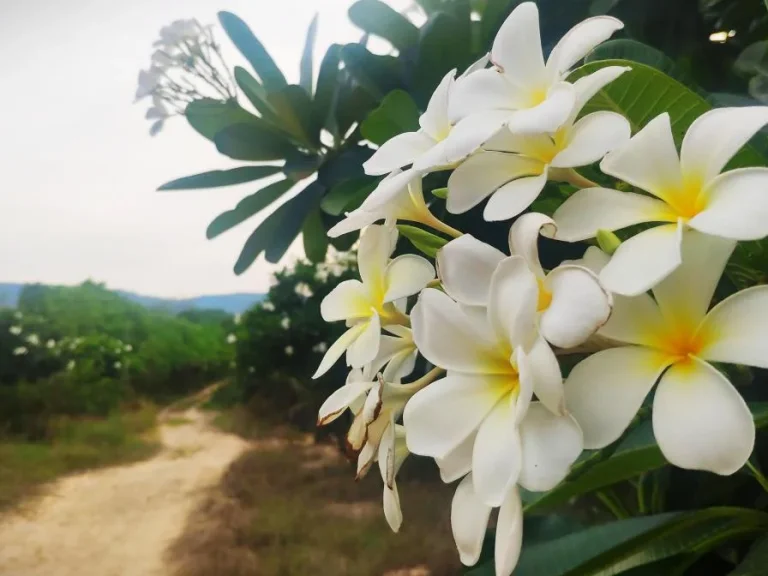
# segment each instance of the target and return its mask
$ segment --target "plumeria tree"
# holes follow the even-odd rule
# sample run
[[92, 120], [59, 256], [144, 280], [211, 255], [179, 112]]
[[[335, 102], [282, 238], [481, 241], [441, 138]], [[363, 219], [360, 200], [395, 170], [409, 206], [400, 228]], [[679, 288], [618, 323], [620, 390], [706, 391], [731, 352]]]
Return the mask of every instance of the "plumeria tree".
[[[374, 0], [354, 4], [349, 16], [366, 31], [389, 39], [398, 53], [368, 60], [365, 72], [354, 65], [359, 46], [343, 47], [340, 74], [374, 97], [375, 102], [343, 145], [369, 150], [357, 158], [366, 174], [351, 173], [326, 187], [327, 164], [319, 160], [317, 197], [303, 191], [258, 228], [249, 246], [277, 255], [264, 236], [286, 222], [298, 233], [298, 222], [317, 207], [323, 229], [332, 240], [358, 241], [357, 278], [342, 281], [319, 305], [324, 320], [339, 324], [341, 336], [327, 347], [314, 375], [318, 378], [346, 363], [349, 375], [318, 411], [318, 425], [350, 417], [346, 445], [355, 458], [358, 478], [378, 466], [383, 486], [383, 515], [395, 532], [408, 517], [399, 504], [397, 472], [415, 456], [434, 460], [444, 482], [457, 483], [450, 514], [459, 557], [473, 575], [762, 574], [768, 558], [765, 442], [758, 432], [768, 424], [768, 290], [765, 286], [768, 225], [768, 173], [762, 129], [768, 121], [767, 108], [703, 91], [731, 89], [730, 81], [696, 68], [691, 76], [679, 64], [685, 60], [725, 67], [719, 45], [755, 31], [736, 22], [733, 2], [678, 3], [707, 49], [691, 49], [687, 30], [665, 44], [650, 30], [654, 11], [674, 10], [660, 2], [520, 2], [421, 2], [429, 19], [420, 29]], [[594, 14], [570, 28], [557, 25], [587, 5]], [[638, 37], [668, 50], [673, 58], [638, 42]], [[762, 6], [752, 21], [759, 27], [766, 21]], [[317, 226], [304, 239], [310, 249]]]

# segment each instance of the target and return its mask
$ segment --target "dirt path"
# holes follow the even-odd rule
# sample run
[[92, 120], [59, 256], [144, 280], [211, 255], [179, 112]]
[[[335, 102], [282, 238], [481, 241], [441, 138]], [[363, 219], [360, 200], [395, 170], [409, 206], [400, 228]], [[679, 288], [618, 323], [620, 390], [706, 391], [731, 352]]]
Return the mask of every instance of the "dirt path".
[[[204, 414], [195, 407], [184, 412], [172, 414], [176, 425], [162, 424], [160, 430], [164, 451], [153, 459], [131, 465], [84, 473], [64, 479], [53, 486], [49, 494], [30, 509], [0, 519], [0, 576], [168, 576], [163, 559], [165, 550], [182, 532], [188, 515], [204, 494], [204, 489], [216, 483], [228, 466], [246, 448], [246, 442], [236, 437], [222, 433], [210, 427]], [[190, 422], [178, 425], [180, 416]]]

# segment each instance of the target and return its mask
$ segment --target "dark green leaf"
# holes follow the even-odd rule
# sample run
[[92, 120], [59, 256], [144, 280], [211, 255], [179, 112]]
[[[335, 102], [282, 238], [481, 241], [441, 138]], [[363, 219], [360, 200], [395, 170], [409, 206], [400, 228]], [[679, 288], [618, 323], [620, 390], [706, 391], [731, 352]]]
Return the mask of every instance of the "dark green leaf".
[[192, 127], [204, 137], [212, 141], [218, 132], [235, 124], [258, 123], [259, 119], [255, 116], [241, 107], [234, 101], [223, 102], [218, 100], [208, 98], [190, 102], [185, 109], [185, 116]]
[[399, 90], [388, 93], [379, 106], [368, 115], [361, 125], [361, 133], [368, 140], [375, 144], [380, 145], [395, 136], [405, 132], [415, 131], [419, 129], [419, 110], [407, 92]]
[[315, 181], [297, 195], [280, 206], [260, 224], [247, 240], [234, 267], [235, 273], [239, 275], [249, 268], [262, 252], [267, 252], [266, 256], [269, 262], [275, 262], [279, 260], [298, 234], [307, 215], [316, 208], [324, 188]]
[[378, 184], [378, 180], [368, 177], [361, 177], [344, 181], [336, 185], [326, 194], [321, 203], [321, 209], [328, 214], [335, 216], [341, 215], [346, 211], [350, 211], [358, 207], [362, 202]]
[[350, 250], [359, 237], [359, 234], [347, 234], [334, 238], [330, 238], [330, 243], [337, 251], [341, 252], [345, 252]]
[[377, 99], [368, 91], [353, 82], [349, 82], [339, 86], [339, 89], [332, 109], [328, 113], [334, 115], [334, 118], [340, 138], [344, 136], [353, 124], [365, 118], [369, 112], [373, 110], [377, 104]]
[[300, 85], [311, 98], [313, 91], [313, 53], [317, 29], [318, 17], [316, 13], [311, 22], [307, 32], [304, 48], [300, 64]]
[[496, 35], [504, 20], [511, 11], [513, 4], [513, 0], [488, 0], [482, 15], [480, 34], [481, 42], [484, 51], [490, 51], [492, 43]]
[[284, 76], [260, 41], [255, 36], [246, 23], [234, 14], [227, 12], [219, 12], [219, 19], [222, 26], [233, 43], [250, 64], [261, 80], [264, 87], [270, 91], [282, 88], [287, 84]]
[[298, 181], [305, 179], [315, 172], [323, 159], [317, 155], [304, 153], [298, 150], [296, 150], [286, 156], [286, 161], [282, 171], [293, 180]]
[[468, 17], [466, 21], [460, 20], [454, 15], [443, 12], [438, 12], [430, 17], [420, 31], [419, 48], [414, 82], [418, 96], [419, 103], [425, 106], [435, 88], [446, 73], [454, 68], [462, 70], [473, 61], [469, 25], [470, 21]]
[[281, 167], [277, 166], [244, 166], [226, 170], [216, 170], [180, 178], [166, 183], [161, 186], [157, 189], [161, 191], [172, 190], [181, 190], [211, 188], [232, 185], [257, 180], [277, 173], [281, 171]]
[[448, 240], [414, 226], [399, 224], [397, 227], [400, 233], [410, 241], [414, 247], [426, 255], [431, 258], [435, 258], [439, 249], [449, 242]]
[[368, 148], [360, 146], [350, 147], [339, 154], [328, 157], [325, 163], [321, 167], [318, 172], [318, 179], [328, 188], [332, 188], [342, 181], [363, 176], [364, 176], [362, 165], [372, 154], [372, 150]]
[[396, 58], [391, 56], [375, 55], [370, 52], [363, 46], [359, 44], [346, 44], [341, 51], [341, 58], [345, 65], [347, 71], [352, 75], [362, 88], [369, 92], [375, 99], [382, 99], [384, 95], [393, 90], [401, 87], [403, 83], [401, 62]]
[[768, 536], [764, 536], [753, 545], [744, 559], [735, 570], [730, 573], [729, 576], [764, 576], [768, 567]]
[[402, 52], [415, 45], [418, 39], [418, 28], [404, 16], [380, 0], [359, 0], [349, 8], [348, 12], [350, 20], [357, 26], [367, 33], [386, 39], [396, 48]]
[[306, 257], [313, 263], [324, 262], [329, 242], [325, 227], [323, 223], [321, 212], [319, 208], [312, 211], [305, 221], [302, 230], [302, 234], [304, 250]]
[[294, 146], [276, 131], [266, 128], [266, 124], [236, 124], [219, 131], [215, 136], [214, 141], [219, 152], [233, 159], [253, 161], [265, 161], [282, 159], [295, 150]]
[[238, 85], [248, 99], [264, 119], [274, 122], [277, 117], [274, 110], [269, 102], [267, 92], [263, 86], [248, 71], [236, 65], [234, 73], [235, 79]]
[[312, 148], [319, 145], [320, 126], [315, 123], [312, 113], [312, 105], [309, 95], [298, 85], [288, 85], [281, 89], [271, 92], [268, 97], [270, 103], [277, 115], [280, 126], [287, 132], [305, 145]]
[[327, 129], [338, 138], [338, 126], [332, 108], [333, 101], [338, 89], [340, 54], [341, 46], [333, 43], [328, 49], [321, 63], [317, 80], [317, 85], [313, 101], [313, 112], [316, 122]]
[[271, 184], [253, 194], [246, 197], [238, 203], [234, 209], [225, 212], [216, 217], [208, 226], [206, 233], [207, 239], [212, 239], [246, 220], [268, 206], [288, 191], [296, 182], [286, 179]]

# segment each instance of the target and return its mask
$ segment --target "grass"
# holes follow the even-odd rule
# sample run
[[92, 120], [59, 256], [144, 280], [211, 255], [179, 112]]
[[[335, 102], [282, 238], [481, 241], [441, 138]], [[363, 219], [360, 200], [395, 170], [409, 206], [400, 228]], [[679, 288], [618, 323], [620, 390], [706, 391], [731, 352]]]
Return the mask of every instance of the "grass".
[[117, 413], [104, 419], [82, 419], [60, 418], [52, 424], [50, 440], [44, 443], [0, 439], [0, 509], [12, 507], [27, 497], [37, 494], [45, 484], [63, 475], [83, 470], [142, 460], [156, 453], [160, 446], [155, 431], [157, 409], [151, 405], [143, 405], [139, 408], [128, 412]]
[[[354, 482], [354, 467], [341, 456], [335, 446], [315, 443], [308, 437], [273, 435], [263, 436], [231, 466], [219, 485], [190, 517], [184, 534], [173, 546], [170, 554], [177, 576], [251, 576], [304, 576], [308, 574], [327, 574], [337, 576], [421, 574], [444, 576], [461, 573], [450, 530], [450, 502], [454, 487], [442, 485], [432, 464], [425, 460], [409, 459], [397, 477], [405, 522], [398, 535], [391, 532], [381, 511], [382, 485], [376, 466], [363, 481]], [[219, 426], [242, 429], [244, 416], [230, 412], [220, 418]]]

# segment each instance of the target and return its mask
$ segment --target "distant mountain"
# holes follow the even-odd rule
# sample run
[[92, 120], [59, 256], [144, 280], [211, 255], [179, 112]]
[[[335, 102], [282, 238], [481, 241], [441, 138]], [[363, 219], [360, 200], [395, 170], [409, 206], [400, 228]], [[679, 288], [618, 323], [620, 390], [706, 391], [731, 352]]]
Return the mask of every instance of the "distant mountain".
[[[266, 295], [255, 293], [242, 293], [200, 296], [186, 299], [172, 299], [143, 295], [121, 290], [114, 290], [115, 293], [127, 299], [138, 303], [148, 308], [163, 309], [175, 313], [191, 309], [214, 309], [223, 310], [232, 314], [242, 313], [254, 304], [263, 300]], [[12, 283], [0, 283], [0, 307], [15, 307], [24, 284]]]

